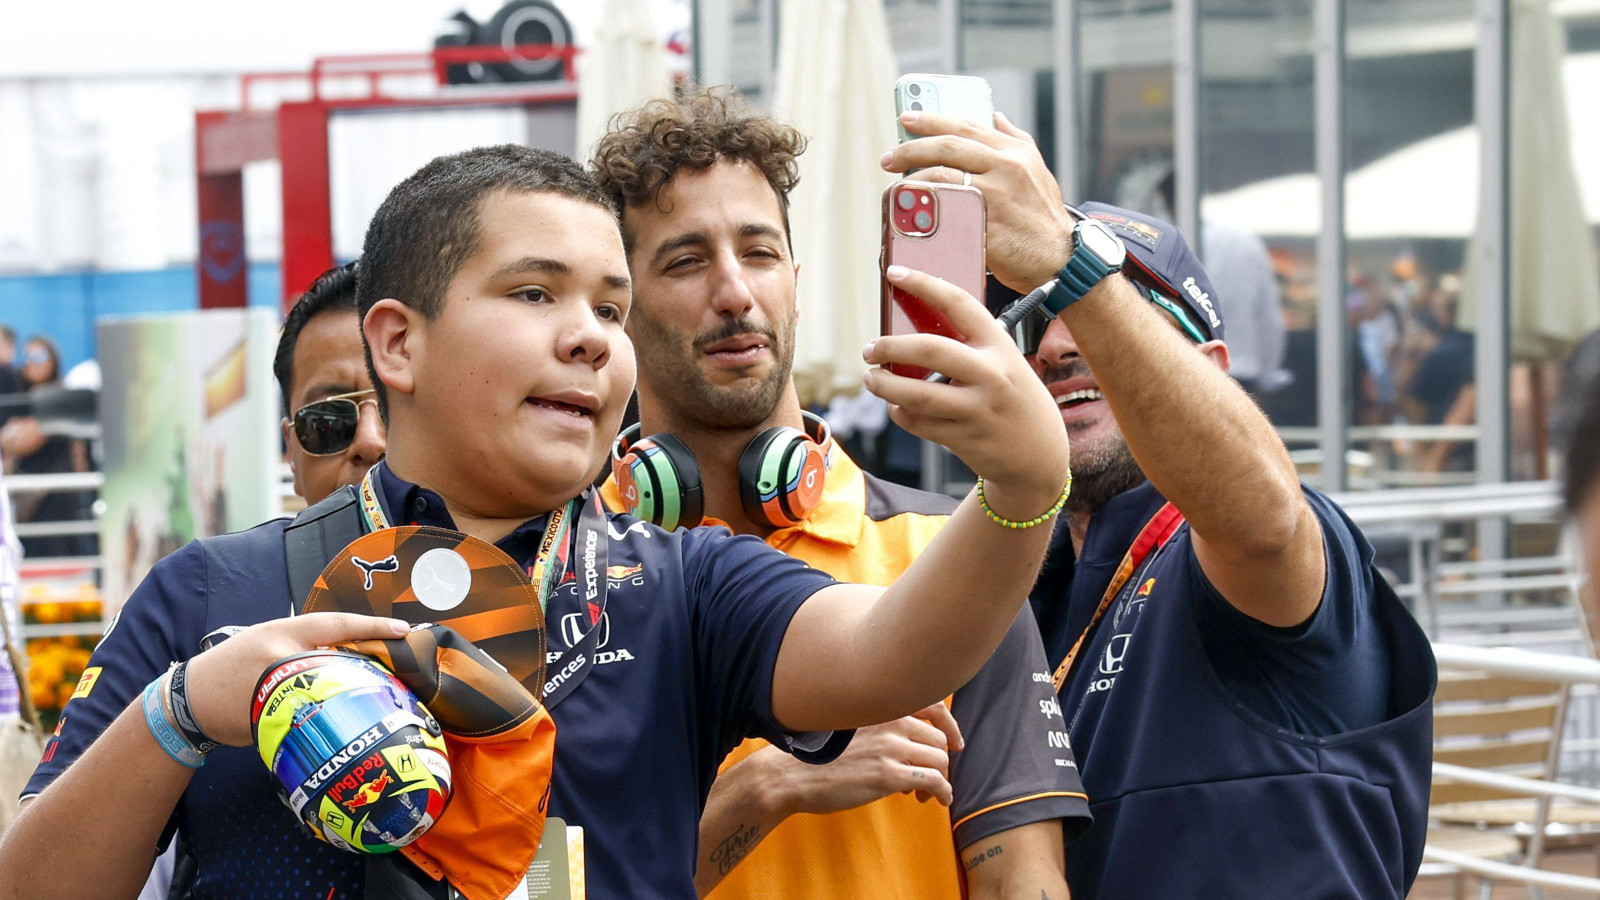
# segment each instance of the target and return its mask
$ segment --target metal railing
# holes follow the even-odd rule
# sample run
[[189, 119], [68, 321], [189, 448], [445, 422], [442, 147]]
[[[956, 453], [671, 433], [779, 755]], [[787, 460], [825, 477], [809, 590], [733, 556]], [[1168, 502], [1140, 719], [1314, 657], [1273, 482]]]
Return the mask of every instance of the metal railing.
[[[1505, 677], [1559, 682], [1572, 687], [1600, 685], [1600, 660], [1532, 652], [1514, 648], [1483, 648], [1436, 642], [1432, 648], [1439, 668], [1479, 672]], [[1600, 878], [1566, 874], [1425, 846], [1423, 861], [1471, 874], [1486, 882], [1504, 881], [1534, 887], [1560, 888], [1600, 896]], [[1567, 800], [1575, 803], [1600, 805], [1600, 790], [1554, 781], [1538, 780], [1437, 762], [1432, 765], [1435, 777], [1479, 785], [1525, 796]]]

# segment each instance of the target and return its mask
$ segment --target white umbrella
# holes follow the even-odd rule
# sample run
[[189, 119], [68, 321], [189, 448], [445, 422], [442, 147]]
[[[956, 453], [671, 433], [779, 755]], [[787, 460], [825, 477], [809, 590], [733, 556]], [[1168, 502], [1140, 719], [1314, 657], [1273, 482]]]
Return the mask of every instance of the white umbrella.
[[1567, 122], [1592, 119], [1589, 109], [1569, 116], [1560, 64], [1565, 56], [1564, 26], [1550, 13], [1549, 0], [1513, 0], [1512, 9], [1510, 128], [1512, 136], [1510, 166], [1510, 223], [1507, 256], [1511, 264], [1511, 354], [1523, 361], [1564, 360], [1583, 337], [1600, 326], [1600, 262], [1584, 211]]
[[[1476, 127], [1469, 126], [1421, 140], [1350, 173], [1346, 179], [1346, 233], [1349, 240], [1400, 238], [1466, 237], [1475, 219], [1477, 200], [1474, 190], [1478, 161]], [[1202, 217], [1268, 237], [1312, 237], [1320, 228], [1320, 182], [1314, 174], [1298, 173], [1269, 179], [1203, 198]]]
[[604, 0], [595, 28], [593, 42], [578, 56], [579, 92], [577, 107], [577, 148], [580, 160], [586, 160], [593, 145], [605, 132], [610, 118], [617, 113], [633, 109], [647, 100], [671, 95], [672, 83], [664, 47], [651, 16], [647, 0]]
[[892, 90], [898, 72], [881, 0], [817, 0], [783, 3], [774, 107], [775, 114], [811, 138], [809, 148], [800, 160], [801, 181], [791, 196], [790, 216], [796, 257], [802, 266], [798, 288], [800, 311], [793, 373], [803, 401], [826, 401], [837, 394], [858, 391], [865, 366], [860, 357], [861, 346], [879, 332], [878, 260], [881, 228], [881, 193], [892, 181], [877, 161], [896, 141]]

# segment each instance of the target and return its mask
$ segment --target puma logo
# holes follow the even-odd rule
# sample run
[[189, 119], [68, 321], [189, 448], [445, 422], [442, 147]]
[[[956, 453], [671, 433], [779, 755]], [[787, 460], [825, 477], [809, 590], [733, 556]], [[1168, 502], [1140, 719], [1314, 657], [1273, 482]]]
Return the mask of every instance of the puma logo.
[[647, 539], [651, 538], [644, 521], [636, 521], [632, 523], [624, 530], [619, 531], [616, 525], [608, 521], [607, 525], [609, 534], [612, 540], [624, 540], [628, 534], [636, 533]]
[[358, 557], [351, 556], [351, 562], [363, 571], [364, 577], [364, 590], [370, 591], [373, 587], [373, 576], [375, 572], [386, 572], [391, 573], [398, 572], [399, 568], [398, 559], [394, 554], [375, 562], [369, 562]]

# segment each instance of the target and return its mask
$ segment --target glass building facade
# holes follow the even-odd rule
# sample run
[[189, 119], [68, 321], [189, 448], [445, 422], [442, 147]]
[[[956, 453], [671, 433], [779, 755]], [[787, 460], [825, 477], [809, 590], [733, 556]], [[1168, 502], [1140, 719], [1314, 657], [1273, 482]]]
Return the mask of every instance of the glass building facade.
[[[1600, 252], [1600, 128], [1585, 111], [1600, 88], [1600, 0], [1009, 0], [882, 0], [900, 70], [970, 73], [990, 79], [998, 107], [1036, 137], [1069, 199], [1101, 199], [1177, 222], [1216, 276], [1244, 248], [1264, 248], [1273, 302], [1227, 312], [1230, 342], [1269, 332], [1262, 353], [1243, 346], [1249, 382], [1310, 480], [1330, 489], [1374, 489], [1553, 478], [1575, 381], [1600, 365]], [[695, 21], [733, 30], [736, 53], [701, 72], [703, 81], [734, 83], [760, 99], [770, 94], [779, 0], [700, 0]]]

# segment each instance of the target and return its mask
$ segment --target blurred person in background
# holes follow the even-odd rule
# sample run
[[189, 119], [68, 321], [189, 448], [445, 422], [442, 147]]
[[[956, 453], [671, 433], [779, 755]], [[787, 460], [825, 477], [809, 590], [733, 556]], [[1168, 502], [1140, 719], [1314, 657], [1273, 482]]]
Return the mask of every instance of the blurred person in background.
[[355, 485], [385, 454], [385, 434], [365, 360], [356, 301], [356, 262], [328, 269], [311, 284], [287, 315], [273, 363], [282, 398], [284, 414], [281, 425], [297, 494], [311, 505], [345, 485]]
[[[90, 471], [91, 465], [87, 441], [60, 434], [50, 434], [32, 414], [11, 417], [0, 430], [0, 446], [7, 474], [26, 475], [58, 474]], [[83, 521], [92, 518], [92, 494], [79, 491], [51, 491], [42, 493], [19, 494], [14, 501], [16, 520], [22, 523]], [[60, 354], [54, 342], [40, 334], [29, 338], [24, 346], [21, 370], [22, 378], [28, 391], [59, 385], [61, 378]], [[97, 542], [93, 535], [67, 534], [22, 538], [25, 555], [33, 557], [63, 557], [92, 555]]]
[[8, 325], [0, 323], [0, 366], [15, 367], [16, 345], [16, 334], [14, 329]]
[[[1410, 424], [1468, 426], [1475, 421], [1474, 335], [1457, 327], [1460, 278], [1446, 273], [1414, 300], [1410, 327], [1400, 350], [1395, 383], [1402, 410]], [[1469, 441], [1421, 441], [1415, 459], [1417, 469], [1424, 472], [1471, 471], [1474, 464], [1473, 443]]]
[[26, 387], [30, 389], [59, 382], [61, 377], [60, 354], [56, 344], [50, 338], [40, 335], [33, 335], [25, 344], [21, 368], [21, 373]]
[[1585, 336], [1573, 351], [1563, 369], [1559, 392], [1552, 415], [1551, 428], [1552, 449], [1564, 453], [1570, 448], [1573, 434], [1582, 415], [1586, 400], [1600, 385], [1600, 329]]
[[[24, 389], [22, 378], [16, 366], [16, 331], [10, 326], [0, 322], [0, 395], [16, 393]], [[10, 417], [7, 413], [0, 411], [0, 426]]]
[[[1290, 382], [1291, 376], [1283, 368], [1286, 345], [1280, 287], [1266, 243], [1257, 235], [1224, 222], [1206, 220], [1201, 223], [1200, 245], [1206, 269], [1216, 293], [1214, 300], [1221, 317], [1228, 322], [1228, 345], [1231, 363], [1228, 374], [1255, 398], [1272, 393]], [[1175, 210], [1175, 171], [1164, 178], [1158, 188], [1168, 210]]]
[[1396, 401], [1394, 378], [1395, 354], [1400, 344], [1403, 322], [1400, 312], [1393, 305], [1379, 283], [1358, 271], [1353, 271], [1350, 278], [1351, 291], [1346, 298], [1346, 310], [1352, 326], [1355, 353], [1351, 369], [1356, 381], [1356, 421], [1368, 425], [1387, 424], [1393, 418]]
[[1582, 410], [1573, 426], [1566, 461], [1565, 503], [1567, 510], [1576, 522], [1580, 543], [1581, 564], [1588, 579], [1580, 595], [1593, 622], [1596, 615], [1596, 604], [1600, 597], [1596, 579], [1600, 571], [1600, 381], [1590, 382], [1581, 398]]
[[19, 589], [21, 548], [13, 528], [8, 491], [0, 484], [0, 622], [5, 626], [0, 631], [0, 641], [7, 641], [10, 647], [0, 646], [0, 832], [4, 831], [16, 811], [7, 800], [21, 792], [39, 759], [42, 737], [21, 715], [21, 697], [27, 681], [25, 643], [22, 639]]

